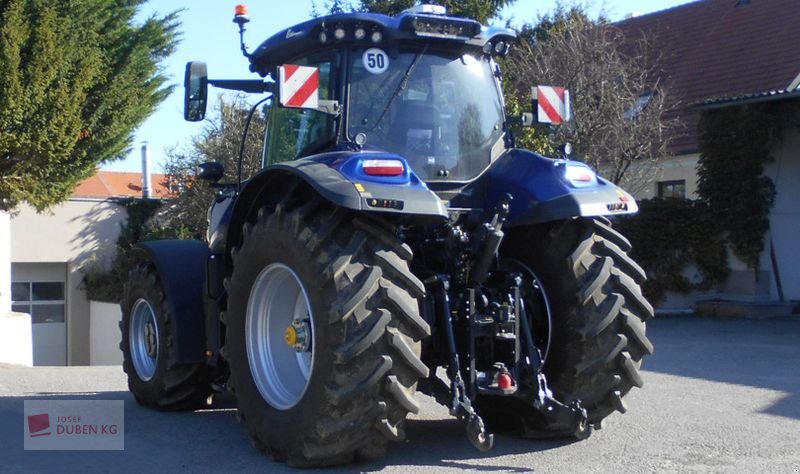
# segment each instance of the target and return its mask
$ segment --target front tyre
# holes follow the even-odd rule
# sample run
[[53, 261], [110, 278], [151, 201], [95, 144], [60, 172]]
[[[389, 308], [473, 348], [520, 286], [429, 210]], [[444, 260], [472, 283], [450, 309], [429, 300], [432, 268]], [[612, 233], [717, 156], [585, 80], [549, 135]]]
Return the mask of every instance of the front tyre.
[[204, 407], [211, 392], [211, 368], [204, 364], [175, 364], [170, 344], [173, 334], [166, 297], [158, 274], [153, 265], [144, 264], [133, 269], [129, 274], [121, 304], [122, 313], [120, 349], [123, 353], [123, 368], [127, 375], [129, 388], [139, 403], [145, 406], [166, 410], [183, 410]]
[[353, 213], [326, 205], [319, 197], [302, 206], [289, 198], [274, 207], [264, 207], [244, 229], [241, 245], [233, 250], [233, 272], [227, 283], [229, 298], [226, 351], [231, 371], [231, 384], [238, 401], [240, 417], [258, 447], [262, 447], [276, 459], [300, 466], [323, 466], [350, 462], [356, 457], [373, 458], [383, 453], [388, 441], [403, 439], [403, 422], [408, 413], [419, 410], [414, 394], [418, 378], [427, 376], [427, 369], [420, 359], [420, 339], [431, 331], [419, 314], [418, 298], [424, 296], [424, 286], [407, 268], [412, 253], [392, 233], [375, 223], [353, 219]]

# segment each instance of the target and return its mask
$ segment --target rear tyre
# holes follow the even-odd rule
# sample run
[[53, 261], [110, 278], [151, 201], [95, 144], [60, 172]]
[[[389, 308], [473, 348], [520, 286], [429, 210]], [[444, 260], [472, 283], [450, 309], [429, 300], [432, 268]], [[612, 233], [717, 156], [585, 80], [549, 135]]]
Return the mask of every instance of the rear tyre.
[[301, 207], [290, 198], [273, 207], [265, 207], [244, 230], [241, 245], [233, 250], [233, 273], [226, 283], [229, 291], [226, 352], [231, 370], [231, 386], [237, 397], [240, 419], [250, 433], [254, 444], [277, 459], [298, 466], [324, 466], [350, 462], [357, 457], [372, 458], [382, 455], [388, 442], [404, 438], [403, 422], [409, 412], [417, 413], [418, 405], [414, 398], [417, 379], [427, 376], [427, 369], [420, 359], [420, 339], [431, 331], [420, 315], [418, 299], [424, 295], [424, 285], [407, 269], [412, 252], [390, 232], [377, 224], [353, 218], [353, 213], [328, 206], [318, 197]]
[[123, 368], [128, 377], [128, 386], [138, 402], [145, 406], [166, 410], [186, 410], [204, 407], [211, 392], [211, 368], [204, 364], [175, 364], [170, 341], [173, 337], [166, 298], [157, 272], [152, 265], [140, 265], [130, 272], [121, 304], [122, 318], [120, 325], [122, 336], [120, 347], [123, 353]]
[[[599, 428], [602, 420], [615, 411], [626, 412], [626, 407], [622, 398], [634, 387], [642, 387], [643, 381], [639, 371], [643, 356], [653, 353], [653, 346], [645, 334], [645, 321], [653, 317], [653, 308], [642, 295], [640, 285], [645, 279], [645, 272], [627, 255], [631, 244], [612, 228], [607, 219], [574, 219], [547, 226], [536, 226], [511, 232], [500, 250], [503, 256], [519, 268], [529, 286], [535, 279], [541, 291], [536, 298], [524, 297], [534, 328], [544, 328], [552, 333], [549, 347], [539, 347], [547, 355], [544, 372], [556, 398], [565, 403], [578, 399], [587, 411], [589, 423]], [[530, 437], [541, 437], [541, 419], [533, 408], [519, 400], [508, 403], [495, 399], [485, 399], [479, 404], [491, 425], [507, 428], [514, 424]], [[536, 343], [543, 340], [540, 329]], [[550, 316], [542, 313], [549, 308]], [[542, 294], [547, 304], [542, 304]]]

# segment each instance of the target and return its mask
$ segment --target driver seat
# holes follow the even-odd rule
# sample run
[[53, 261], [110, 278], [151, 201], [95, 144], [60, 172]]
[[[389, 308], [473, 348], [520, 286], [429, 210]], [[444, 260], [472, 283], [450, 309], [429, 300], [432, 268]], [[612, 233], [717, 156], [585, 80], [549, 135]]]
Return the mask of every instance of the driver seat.
[[403, 101], [398, 107], [396, 117], [390, 133], [390, 138], [397, 150], [402, 150], [402, 154], [409, 162], [413, 169], [421, 169], [426, 166], [436, 164], [437, 144], [441, 134], [438, 108], [421, 100]]

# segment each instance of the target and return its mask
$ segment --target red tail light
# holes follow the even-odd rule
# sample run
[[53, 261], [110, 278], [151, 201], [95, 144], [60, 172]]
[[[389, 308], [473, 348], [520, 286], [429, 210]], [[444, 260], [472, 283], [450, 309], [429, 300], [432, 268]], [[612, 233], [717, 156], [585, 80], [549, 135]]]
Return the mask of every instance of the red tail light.
[[405, 170], [404, 167], [403, 162], [399, 160], [387, 159], [377, 159], [373, 160], [364, 160], [362, 166], [365, 173], [372, 176], [398, 176], [403, 174]]
[[583, 187], [592, 186], [597, 184], [597, 178], [595, 174], [591, 169], [584, 165], [571, 163], [568, 163], [565, 168], [564, 176], [570, 184], [576, 187]]

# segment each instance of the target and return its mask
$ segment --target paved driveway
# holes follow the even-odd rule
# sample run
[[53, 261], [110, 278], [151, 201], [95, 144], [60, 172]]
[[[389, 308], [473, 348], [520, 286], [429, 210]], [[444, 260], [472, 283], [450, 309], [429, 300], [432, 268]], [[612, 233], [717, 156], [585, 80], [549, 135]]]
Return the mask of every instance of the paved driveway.
[[[388, 456], [377, 462], [357, 464], [341, 471], [422, 472], [453, 472], [464, 469], [487, 472], [727, 472], [800, 473], [800, 321], [726, 321], [665, 317], [649, 324], [649, 333], [656, 346], [656, 354], [646, 361], [645, 388], [627, 396], [629, 411], [626, 415], [615, 414], [607, 420], [605, 428], [584, 442], [528, 441], [498, 435], [494, 451], [479, 453], [466, 442], [461, 426], [429, 398], [420, 396], [424, 409], [407, 424], [408, 441], [392, 448]], [[160, 413], [140, 408], [127, 391], [124, 376], [118, 367], [26, 368], [0, 366], [0, 472], [169, 472], [292, 471], [281, 464], [275, 464], [251, 447], [243, 429], [235, 421], [233, 408], [184, 413]], [[64, 399], [125, 400], [125, 451], [23, 451], [23, 400], [50, 398]]]

